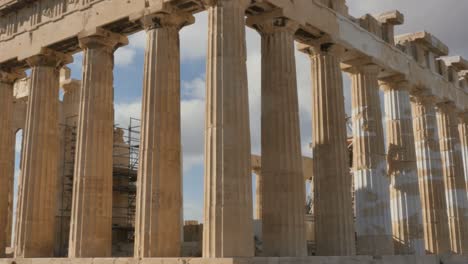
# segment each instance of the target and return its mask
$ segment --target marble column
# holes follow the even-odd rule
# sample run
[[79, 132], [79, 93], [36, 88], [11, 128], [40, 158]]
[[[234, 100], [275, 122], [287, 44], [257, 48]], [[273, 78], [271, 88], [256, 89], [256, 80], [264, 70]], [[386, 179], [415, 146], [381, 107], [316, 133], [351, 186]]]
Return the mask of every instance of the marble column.
[[263, 178], [260, 170], [258, 170], [254, 171], [255, 174], [256, 188], [255, 192], [256, 196], [256, 201], [255, 210], [254, 219], [258, 220], [262, 220], [262, 216], [263, 196]]
[[250, 257], [254, 255], [254, 249], [251, 165], [251, 153], [246, 57], [245, 22], [245, 12], [248, 1], [217, 0], [208, 2], [208, 20], [209, 26], [208, 41], [206, 89], [205, 146], [205, 179], [203, 251], [203, 257]]
[[390, 183], [387, 173], [382, 118], [380, 103], [378, 79], [379, 67], [375, 65], [362, 65], [348, 69], [352, 79], [352, 110], [353, 132], [353, 174], [354, 178], [357, 249], [357, 255], [392, 255], [394, 251], [391, 224], [389, 187]]
[[24, 134], [24, 147], [22, 155], [21, 177], [18, 196], [17, 223], [15, 234], [15, 257], [23, 257], [27, 258], [38, 257], [53, 257], [55, 238], [56, 186], [58, 174], [59, 147], [58, 143], [59, 131], [59, 68], [65, 64], [73, 61], [71, 56], [55, 52], [44, 48], [41, 53], [26, 60], [31, 68], [30, 91], [28, 101], [26, 123]]
[[84, 33], [79, 36], [80, 45], [84, 52], [81, 95], [77, 132], [77, 136], [73, 190], [69, 245], [69, 257], [73, 258], [88, 257], [110, 257], [112, 240], [112, 189], [114, 117], [113, 102], [113, 81], [114, 51], [117, 46], [128, 43], [126, 37], [99, 29], [92, 32]]
[[185, 25], [193, 23], [194, 19], [191, 15], [179, 14], [166, 14], [142, 18], [142, 22], [146, 32], [146, 46], [143, 88], [140, 157], [137, 187], [137, 193], [135, 233], [135, 257], [181, 257], [182, 207], [182, 165], [181, 136], [180, 83], [180, 59], [179, 30]]
[[459, 115], [459, 123], [458, 127], [459, 129], [460, 141], [464, 170], [464, 174], [466, 186], [467, 191], [468, 189], [468, 112], [464, 112]]
[[351, 179], [348, 162], [349, 158], [346, 141], [347, 135], [345, 115], [342, 76], [340, 68], [340, 55], [342, 51], [339, 47], [332, 44], [323, 44], [319, 47], [300, 48], [305, 52], [310, 54], [312, 65], [312, 78], [313, 82], [312, 93], [312, 145], [314, 157], [314, 180], [315, 194], [314, 203], [316, 240], [317, 246], [316, 255], [347, 256], [355, 254], [355, 233], [352, 204]]
[[14, 152], [15, 140], [15, 136], [13, 128], [13, 103], [14, 99], [13, 92], [13, 85], [16, 79], [20, 78], [22, 76], [16, 73], [3, 71], [0, 70], [0, 258], [5, 257], [5, 250], [6, 246], [10, 245], [8, 225], [9, 221], [8, 217], [10, 216], [9, 212], [11, 187], [11, 183], [14, 176], [14, 164], [15, 156]]
[[[439, 137], [435, 112], [434, 107], [430, 98], [418, 97], [411, 97], [411, 103], [413, 118], [413, 122], [419, 183], [420, 192], [422, 207], [422, 211], [425, 245], [426, 252], [430, 254], [443, 254], [450, 251], [449, 230], [447, 214], [446, 193], [444, 185], [444, 181], [441, 168], [442, 164], [439, 145]], [[406, 90], [404, 90], [405, 98], [408, 96]]]
[[424, 245], [424, 234], [422, 224], [422, 213], [417, 168], [416, 155], [414, 141], [411, 107], [409, 99], [409, 92], [404, 83], [399, 83], [395, 85], [391, 84], [384, 86], [385, 113], [387, 144], [387, 156], [388, 174], [390, 178], [390, 189], [391, 205], [392, 225], [394, 241], [395, 254], [400, 255], [421, 255], [425, 254]]
[[296, 74], [296, 64], [294, 52], [294, 34], [298, 27], [295, 23], [284, 18], [259, 18], [257, 22], [254, 16], [250, 21], [261, 35], [262, 69], [261, 102], [261, 155], [263, 181], [262, 192], [262, 221], [263, 255], [270, 257], [298, 257], [307, 255], [305, 232], [305, 185], [302, 167], [302, 162], [298, 98]]
[[462, 156], [460, 148], [460, 140], [458, 128], [458, 120], [455, 106], [449, 103], [439, 103], [436, 107], [437, 124], [440, 142], [440, 151], [442, 159], [442, 169], [445, 183], [449, 222], [450, 230], [451, 250], [457, 254], [468, 254], [468, 206], [467, 195]]

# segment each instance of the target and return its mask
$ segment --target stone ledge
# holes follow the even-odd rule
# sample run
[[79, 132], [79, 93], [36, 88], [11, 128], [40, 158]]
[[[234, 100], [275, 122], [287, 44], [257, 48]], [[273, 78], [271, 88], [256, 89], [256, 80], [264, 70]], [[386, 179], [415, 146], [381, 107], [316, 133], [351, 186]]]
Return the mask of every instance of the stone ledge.
[[285, 257], [281, 258], [269, 257], [243, 258], [151, 258], [144, 259], [126, 258], [75, 258], [69, 259], [65, 258], [21, 259], [0, 259], [0, 264], [284, 264], [362, 264], [441, 264], [464, 264], [468, 263], [468, 256], [384, 256], [380, 257], [362, 256], [350, 256], [348, 257]]

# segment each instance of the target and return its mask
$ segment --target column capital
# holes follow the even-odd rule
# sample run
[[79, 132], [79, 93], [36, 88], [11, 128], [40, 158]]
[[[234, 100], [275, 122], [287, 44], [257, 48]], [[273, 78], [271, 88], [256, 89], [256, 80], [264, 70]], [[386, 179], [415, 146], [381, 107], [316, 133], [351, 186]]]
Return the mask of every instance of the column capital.
[[377, 74], [381, 71], [381, 67], [375, 64], [364, 64], [360, 65], [353, 65], [345, 67], [342, 67], [342, 70], [350, 74], [359, 74], [357, 73], [372, 75], [379, 75]]
[[124, 46], [128, 44], [128, 39], [126, 36], [119, 34], [100, 28], [94, 28], [96, 29], [86, 31], [82, 31], [82, 32], [78, 34], [79, 44], [82, 49], [89, 48], [102, 47], [106, 47], [113, 50], [121, 46]]
[[408, 80], [406, 76], [402, 74], [393, 74], [395, 75], [388, 76], [384, 78], [380, 78], [379, 81], [379, 85], [383, 88], [384, 92], [386, 90], [404, 90], [411, 91], [412, 87]]
[[39, 66], [43, 66], [60, 68], [65, 65], [73, 62], [73, 57], [70, 55], [64, 53], [58, 52], [54, 50], [46, 48], [42, 48], [40, 52], [39, 53], [28, 58], [26, 58], [26, 61], [30, 67]]
[[432, 106], [436, 107], [435, 106], [437, 102], [437, 98], [435, 96], [424, 94], [426, 93], [420, 92], [413, 92], [415, 91], [411, 92], [411, 99], [410, 97], [411, 102], [417, 104], [417, 105]]
[[280, 12], [273, 11], [271, 13], [247, 17], [246, 24], [252, 27], [261, 34], [272, 34], [278, 32], [285, 32], [283, 31], [289, 32], [293, 35], [298, 29], [300, 25], [296, 22], [283, 16]]
[[404, 80], [392, 81], [384, 80], [380, 80], [379, 82], [379, 86], [381, 87], [383, 91], [398, 90], [402, 90], [409, 91], [411, 90], [411, 86], [408, 81]]
[[144, 29], [147, 31], [159, 28], [170, 27], [174, 27], [179, 30], [186, 26], [193, 24], [195, 20], [194, 16], [188, 13], [182, 12], [178, 12], [176, 13], [161, 13], [146, 15], [140, 18], [140, 22]]
[[381, 70], [381, 67], [374, 63], [371, 57], [370, 57], [363, 55], [358, 55], [348, 56], [344, 55], [344, 56], [341, 63], [341, 70], [350, 74], [364, 73], [377, 75]]
[[468, 123], [468, 113], [467, 111], [463, 111], [463, 112], [458, 113], [459, 122], [462, 123]]
[[335, 57], [340, 58], [342, 57], [346, 49], [338, 44], [331, 42], [321, 42], [313, 45], [305, 44], [301, 44], [303, 43], [298, 44], [298, 50], [308, 55], [312, 58], [318, 55], [330, 55]]
[[453, 102], [449, 101], [445, 101], [443, 102], [437, 102], [435, 106], [436, 106], [436, 110], [440, 112], [446, 113], [455, 112], [456, 114], [457, 110], [456, 106]]
[[243, 8], [247, 8], [251, 1], [249, 0], [202, 0], [203, 3], [207, 6], [222, 6], [237, 5], [243, 7]]
[[24, 72], [20, 71], [14, 71], [16, 70], [10, 71], [4, 70], [0, 68], [0, 81], [1, 83], [12, 84], [17, 80], [26, 76]]

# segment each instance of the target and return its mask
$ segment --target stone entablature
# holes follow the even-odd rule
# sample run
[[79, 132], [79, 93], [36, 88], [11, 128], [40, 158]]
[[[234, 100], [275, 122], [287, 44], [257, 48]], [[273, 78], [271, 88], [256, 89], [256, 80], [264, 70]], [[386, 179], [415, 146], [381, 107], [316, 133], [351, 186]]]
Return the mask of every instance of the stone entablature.
[[[163, 12], [176, 8], [186, 12], [195, 13], [205, 9], [204, 1], [198, 0], [174, 1], [176, 0], [160, 1], [137, 0], [117, 1], [87, 0], [83, 1], [73, 0], [38, 0], [19, 9], [0, 15], [0, 43], [2, 50], [0, 57], [0, 63], [16, 65], [24, 65], [23, 60], [33, 54], [37, 54], [42, 47], [52, 47], [56, 50], [72, 54], [80, 49], [76, 37], [80, 32], [98, 27], [103, 27], [114, 32], [128, 34], [142, 29], [137, 22], [129, 22], [129, 17], [139, 14]], [[285, 17], [298, 23], [300, 27], [295, 36], [296, 40], [303, 43], [309, 44], [326, 39], [331, 42], [341, 45], [349, 50], [347, 59], [364, 56], [368, 57], [376, 64], [385, 69], [380, 73], [379, 78], [400, 74], [406, 77], [410, 84], [424, 90], [430, 95], [454, 102], [460, 111], [464, 111], [468, 102], [468, 95], [454, 84], [422, 66], [397, 48], [388, 43], [378, 36], [369, 32], [348, 18], [314, 1], [303, 0], [294, 2], [278, 0], [268, 0], [251, 4], [247, 11], [247, 15], [273, 15]], [[441, 47], [442, 51], [446, 51], [446, 47], [439, 41], [434, 42], [435, 38], [431, 38], [431, 43], [436, 47]], [[54, 23], [59, 21], [68, 27], [59, 27]], [[395, 22], [401, 20], [400, 16], [393, 14]], [[427, 39], [428, 34], [423, 33], [423, 39]], [[9, 0], [4, 3], [9, 4]]]

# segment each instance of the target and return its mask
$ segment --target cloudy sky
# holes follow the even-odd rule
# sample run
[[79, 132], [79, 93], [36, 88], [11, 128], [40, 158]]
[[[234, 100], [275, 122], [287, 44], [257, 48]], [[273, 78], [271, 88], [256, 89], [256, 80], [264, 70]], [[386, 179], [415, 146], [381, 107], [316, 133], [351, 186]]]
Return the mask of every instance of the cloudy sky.
[[[184, 209], [185, 219], [191, 219], [202, 220], [203, 190], [203, 139], [205, 83], [205, 64], [207, 37], [207, 13], [197, 14], [195, 24], [181, 30], [181, 61], [182, 114], [184, 173]], [[347, 0], [351, 14], [356, 17], [369, 13], [375, 14], [394, 9], [400, 10], [405, 16], [405, 24], [397, 28], [397, 33], [404, 33], [425, 30], [434, 34], [449, 46], [453, 55], [462, 55], [468, 58], [468, 17], [465, 13], [468, 9], [468, 1], [464, 0]], [[116, 53], [115, 78], [115, 117], [116, 123], [123, 127], [128, 126], [129, 117], [140, 118], [145, 37], [144, 33], [140, 32], [131, 36], [129, 45], [119, 49]], [[248, 28], [247, 33], [249, 94], [251, 125], [252, 153], [260, 153], [260, 39], [257, 33]], [[308, 146], [311, 139], [310, 68], [308, 58], [304, 55], [296, 52], [298, 85], [300, 108], [302, 148], [304, 155], [311, 155]], [[76, 54], [74, 62], [71, 66], [73, 78], [81, 79], [81, 72], [82, 54]], [[350, 88], [349, 78], [344, 79], [347, 112], [350, 113]]]

